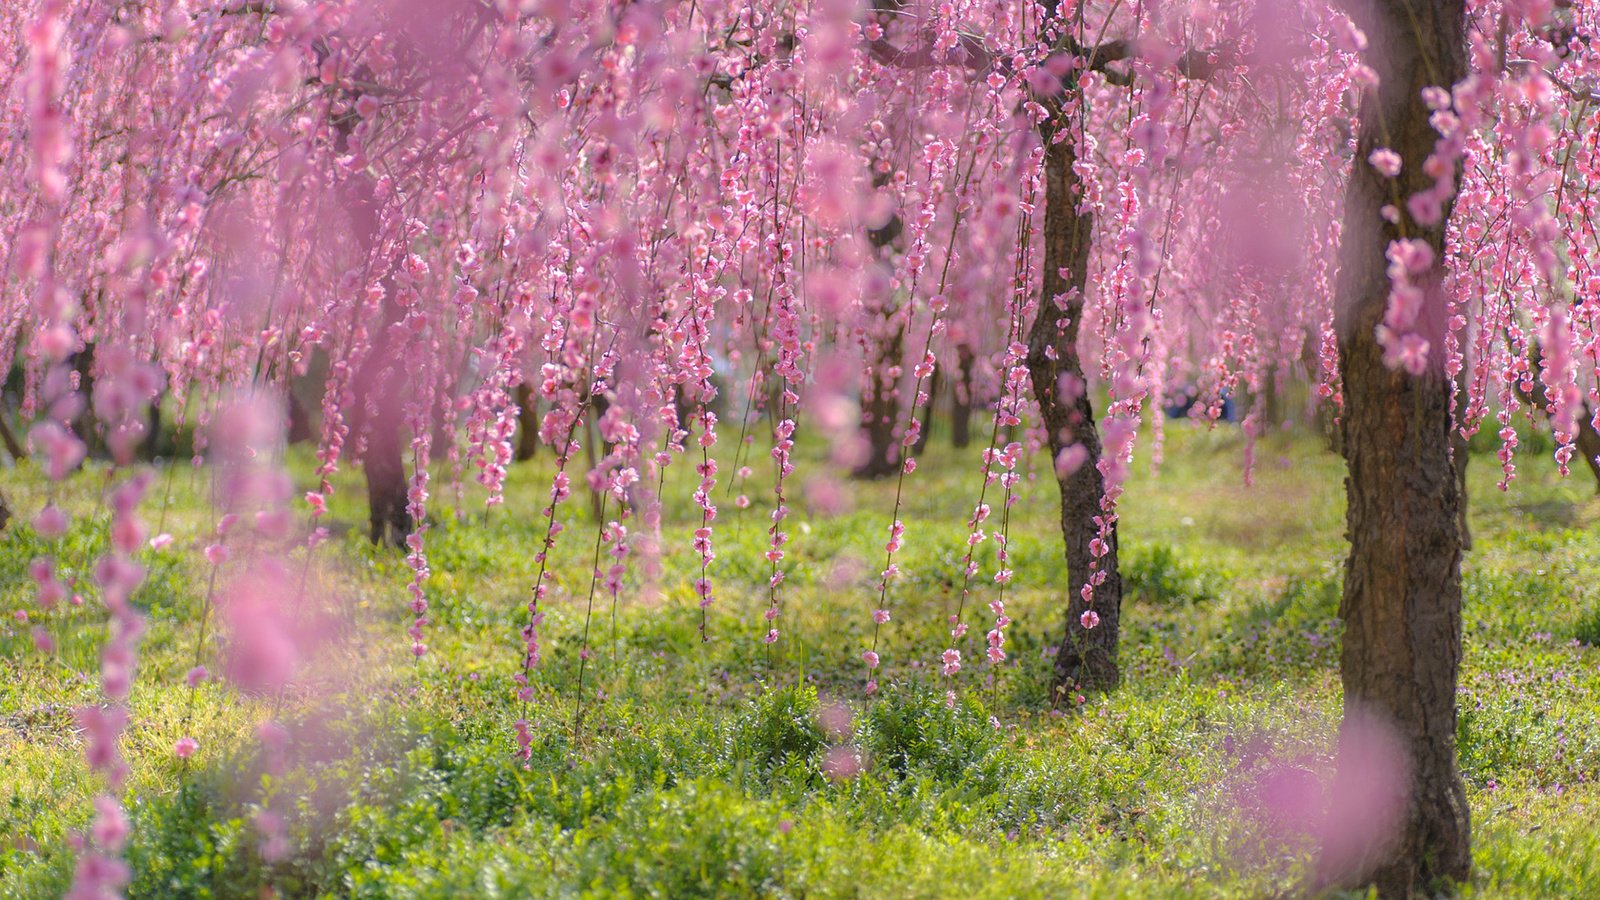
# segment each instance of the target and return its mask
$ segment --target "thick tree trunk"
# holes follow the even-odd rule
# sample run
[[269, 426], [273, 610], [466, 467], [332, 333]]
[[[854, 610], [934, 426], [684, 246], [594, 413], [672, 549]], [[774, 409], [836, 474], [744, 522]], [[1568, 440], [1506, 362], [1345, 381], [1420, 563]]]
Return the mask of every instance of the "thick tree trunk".
[[[1391, 288], [1385, 253], [1393, 239], [1425, 239], [1442, 260], [1443, 224], [1421, 224], [1402, 212], [1400, 226], [1386, 224], [1380, 208], [1433, 187], [1422, 166], [1438, 140], [1420, 92], [1433, 84], [1448, 88], [1465, 75], [1464, 0], [1383, 0], [1362, 8], [1368, 19], [1358, 22], [1372, 43], [1366, 59], [1379, 75], [1379, 87], [1362, 101], [1356, 162], [1347, 191], [1337, 326], [1346, 405], [1342, 427], [1347, 464], [1347, 519], [1350, 542], [1340, 614], [1345, 623], [1341, 664], [1345, 716], [1335, 797], [1349, 797], [1395, 774], [1395, 788], [1373, 800], [1397, 810], [1394, 833], [1382, 834], [1380, 810], [1371, 810], [1361, 837], [1348, 846], [1324, 849], [1321, 876], [1328, 883], [1374, 885], [1383, 897], [1406, 897], [1470, 875], [1469, 811], [1456, 759], [1456, 690], [1461, 657], [1460, 488], [1450, 457], [1450, 386], [1442, 361], [1445, 320], [1441, 264], [1412, 278], [1427, 296], [1416, 329], [1431, 345], [1427, 367], [1421, 376], [1387, 366], [1374, 331], [1384, 317]], [[1370, 752], [1360, 751], [1362, 723], [1375, 721], [1391, 735], [1399, 758], [1375, 772]], [[1390, 147], [1404, 159], [1402, 173], [1387, 180], [1364, 161], [1375, 148]]]
[[537, 454], [539, 424], [536, 399], [530, 385], [524, 383], [516, 386], [514, 395], [518, 408], [518, 439], [513, 458], [518, 462], [530, 460]]
[[957, 449], [964, 449], [971, 444], [971, 416], [973, 405], [973, 390], [972, 377], [975, 360], [975, 355], [969, 345], [963, 343], [957, 347], [958, 379], [952, 386], [952, 445]]
[[[1098, 690], [1113, 687], [1119, 680], [1117, 661], [1122, 587], [1117, 562], [1117, 539], [1114, 525], [1109, 536], [1109, 551], [1098, 559], [1107, 580], [1096, 588], [1090, 605], [1080, 595], [1090, 573], [1091, 542], [1098, 537], [1104, 482], [1098, 465], [1102, 452], [1078, 347], [1093, 223], [1091, 214], [1078, 210], [1081, 186], [1072, 166], [1077, 159], [1071, 138], [1052, 144], [1047, 132], [1043, 278], [1039, 310], [1029, 332], [1028, 367], [1054, 460], [1059, 460], [1066, 449], [1077, 444], [1088, 453], [1082, 464], [1068, 472], [1055, 466], [1061, 497], [1061, 525], [1067, 565], [1066, 589], [1067, 611], [1066, 633], [1055, 660], [1058, 692], [1077, 685]], [[1091, 608], [1100, 618], [1096, 627], [1086, 628], [1082, 621], [1083, 613]]]

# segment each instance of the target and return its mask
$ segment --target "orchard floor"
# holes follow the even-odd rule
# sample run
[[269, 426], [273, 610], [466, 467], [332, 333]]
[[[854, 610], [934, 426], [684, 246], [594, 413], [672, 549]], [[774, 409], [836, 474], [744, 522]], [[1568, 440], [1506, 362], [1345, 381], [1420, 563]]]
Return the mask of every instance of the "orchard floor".
[[[125, 738], [133, 897], [630, 895], [1296, 897], [1314, 852], [1279, 784], [1313, 798], [1337, 727], [1343, 463], [1316, 436], [1274, 436], [1258, 448], [1254, 486], [1244, 485], [1239, 432], [1171, 426], [1160, 474], [1151, 475], [1148, 433], [1123, 508], [1125, 686], [1050, 710], [1048, 650], [1062, 623], [1055, 485], [1038, 482], [1013, 510], [1010, 661], [996, 672], [980, 660], [989, 594], [966, 609], [973, 627], [953, 709], [935, 668], [979, 476], [976, 448], [957, 455], [941, 435], [907, 485], [906, 540], [876, 699], [864, 700], [859, 655], [868, 642], [894, 483], [843, 486], [847, 509], [825, 517], [802, 501], [791, 520], [780, 642], [764, 646], [767, 564], [763, 558], [770, 462], [757, 453], [745, 511], [718, 489], [716, 593], [703, 644], [694, 596], [692, 471], [669, 477], [665, 556], [657, 596], [647, 599], [631, 573], [616, 609], [604, 589], [595, 594], [580, 720], [575, 705], [594, 539], [586, 494], [574, 493], [553, 561], [543, 660], [533, 679], [531, 762], [513, 756], [518, 630], [535, 573], [550, 457], [513, 467], [508, 503], [484, 516], [471, 478], [462, 520], [443, 471], [435, 481], [429, 656], [410, 658], [402, 555], [365, 544], [359, 476], [342, 478], [328, 518], [345, 530], [314, 557], [304, 614], [314, 618], [321, 647], [286, 697], [247, 696], [214, 682], [200, 687], [190, 728], [201, 748], [186, 767], [171, 752], [182, 731], [207, 573], [196, 553], [148, 555], [152, 576], [136, 598], [148, 618]], [[1499, 492], [1493, 450], [1473, 457], [1459, 752], [1472, 806], [1476, 873], [1465, 893], [1485, 897], [1600, 897], [1600, 507], [1585, 469], [1562, 481], [1546, 454], [1527, 453], [1510, 493]], [[48, 491], [35, 469], [0, 470], [0, 485], [20, 513], [0, 544], [0, 897], [56, 897], [71, 878], [70, 832], [85, 827], [98, 781], [87, 772], [71, 709], [98, 698], [97, 649], [106, 616], [95, 602], [44, 618], [62, 644], [56, 658], [39, 657], [14, 613], [32, 604], [27, 564], [44, 546], [26, 524]], [[210, 526], [206, 476], [184, 468], [152, 488], [145, 515], [192, 549]], [[63, 571], [82, 574], [105, 542], [99, 469], [60, 489], [77, 523], [58, 551]], [[289, 728], [286, 772], [265, 775], [255, 728], [276, 711]], [[251, 819], [265, 803], [288, 821], [288, 855], [265, 863]], [[289, 461], [301, 490], [311, 486], [311, 455], [296, 448]], [[202, 652], [216, 672], [225, 639], [213, 628]], [[818, 464], [803, 463], [792, 492], [803, 497]]]

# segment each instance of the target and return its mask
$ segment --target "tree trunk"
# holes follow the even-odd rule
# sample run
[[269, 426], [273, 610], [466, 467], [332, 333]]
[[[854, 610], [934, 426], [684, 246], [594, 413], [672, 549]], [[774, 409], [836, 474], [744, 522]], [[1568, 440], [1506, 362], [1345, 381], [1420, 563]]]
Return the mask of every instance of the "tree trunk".
[[[1372, 44], [1366, 60], [1379, 74], [1379, 86], [1362, 100], [1356, 163], [1347, 189], [1336, 325], [1346, 406], [1342, 425], [1347, 474], [1347, 525], [1350, 544], [1340, 614], [1345, 623], [1341, 665], [1345, 712], [1335, 799], [1367, 792], [1387, 774], [1396, 776], [1393, 789], [1378, 789], [1374, 804], [1395, 810], [1395, 827], [1385, 834], [1376, 808], [1349, 846], [1325, 847], [1319, 873], [1326, 884], [1373, 885], [1383, 897], [1408, 897], [1470, 875], [1469, 811], [1456, 759], [1456, 690], [1461, 657], [1460, 488], [1450, 457], [1450, 385], [1442, 360], [1446, 322], [1441, 266], [1444, 223], [1422, 224], [1402, 212], [1400, 226], [1385, 223], [1380, 208], [1434, 187], [1422, 168], [1437, 139], [1420, 91], [1433, 84], [1448, 89], [1465, 75], [1464, 0], [1389, 0], [1358, 9], [1368, 14], [1360, 24]], [[1391, 288], [1385, 253], [1391, 242], [1402, 237], [1426, 240], [1436, 252], [1432, 270], [1411, 277], [1427, 298], [1415, 328], [1431, 349], [1421, 375], [1386, 366], [1375, 330], [1384, 317]], [[1379, 771], [1357, 745], [1361, 722], [1381, 722], [1399, 757]], [[1379, 146], [1399, 152], [1404, 165], [1397, 179], [1385, 179], [1365, 160]]]
[[408, 507], [408, 486], [404, 463], [403, 410], [401, 401], [406, 376], [402, 360], [395, 358], [388, 324], [399, 319], [399, 311], [387, 297], [383, 302], [383, 322], [355, 378], [354, 392], [361, 414], [358, 431], [365, 439], [362, 465], [368, 491], [370, 536], [372, 542], [402, 548], [414, 525]]
[[286, 390], [288, 414], [287, 443], [292, 444], [313, 441], [317, 435], [312, 423], [312, 418], [306, 405], [294, 388], [294, 382], [291, 378]]
[[[899, 413], [898, 383], [884, 373], [901, 363], [905, 330], [902, 324], [885, 347], [880, 348], [877, 364], [872, 371], [874, 378], [871, 396], [863, 398], [862, 426], [868, 443], [868, 457], [851, 472], [855, 478], [874, 479], [886, 477], [896, 472], [899, 462], [894, 432]], [[886, 251], [903, 232], [903, 221], [897, 213], [891, 215], [881, 228], [867, 228], [867, 238], [878, 264], [893, 270]], [[899, 4], [894, 0], [873, 0], [877, 9], [899, 9]], [[889, 182], [886, 172], [874, 175], [874, 187], [881, 187]]]
[[72, 354], [69, 361], [77, 378], [76, 389], [84, 400], [82, 411], [71, 425], [73, 431], [83, 443], [86, 457], [97, 457], [103, 448], [100, 432], [94, 410], [94, 372], [95, 344], [85, 341], [82, 350]]
[[12, 517], [12, 512], [3, 493], [0, 493], [0, 531], [4, 530]]
[[1264, 373], [1261, 387], [1259, 424], [1266, 430], [1275, 430], [1281, 428], [1285, 419], [1285, 414], [1282, 382], [1285, 378], [1285, 368], [1275, 364], [1270, 364]]
[[925, 451], [933, 431], [934, 423], [935, 400], [940, 386], [941, 380], [942, 367], [936, 363], [931, 374], [927, 390], [927, 399], [922, 409], [920, 417], [922, 428], [912, 448], [914, 454], [919, 455]]
[[26, 452], [6, 421], [4, 411], [0, 408], [0, 445], [2, 445], [15, 462], [20, 462], [25, 458]]
[[1469, 447], [1467, 439], [1460, 434], [1458, 429], [1452, 427], [1450, 439], [1451, 459], [1459, 497], [1458, 506], [1458, 526], [1462, 551], [1472, 550], [1472, 540], [1468, 512], [1467, 472], [1469, 460]]
[[888, 477], [897, 471], [899, 459], [895, 430], [900, 408], [897, 384], [884, 373], [899, 363], [902, 351], [904, 332], [902, 327], [879, 355], [878, 363], [874, 368], [874, 381], [871, 394], [863, 403], [862, 428], [868, 444], [868, 456], [851, 472], [855, 478], [874, 479]]
[[369, 421], [363, 466], [369, 498], [369, 537], [373, 543], [382, 543], [399, 548], [403, 546], [414, 525], [407, 506], [407, 482], [402, 452], [401, 430], [397, 421], [380, 416]]
[[[1582, 456], [1596, 481], [1597, 492], [1600, 492], [1600, 448], [1600, 433], [1593, 424], [1594, 412], [1588, 401], [1584, 399], [1575, 414], [1575, 426], [1577, 430], [1574, 442], [1576, 455]], [[1536, 342], [1531, 349], [1532, 389], [1524, 391], [1520, 382], [1513, 382], [1513, 388], [1519, 399], [1549, 416], [1549, 398], [1544, 384], [1538, 375], [1541, 366], [1542, 350]]]
[[971, 414], [973, 406], [973, 390], [972, 377], [975, 360], [975, 355], [969, 345], [963, 343], [957, 347], [958, 379], [952, 387], [952, 445], [957, 449], [964, 449], [971, 444]]
[[539, 425], [537, 403], [530, 385], [523, 383], [516, 386], [514, 394], [518, 409], [518, 439], [513, 458], [518, 462], [527, 461], [537, 454]]
[[141, 450], [146, 460], [154, 460], [158, 455], [161, 448], [161, 432], [162, 424], [161, 401], [159, 395], [150, 402], [147, 418], [147, 430], [141, 445]]
[[[1030, 330], [1027, 364], [1054, 460], [1075, 444], [1088, 453], [1082, 464], [1067, 473], [1054, 465], [1061, 495], [1061, 524], [1067, 567], [1067, 624], [1055, 663], [1057, 692], [1076, 686], [1094, 689], [1114, 688], [1119, 679], [1117, 663], [1121, 592], [1115, 525], [1108, 536], [1109, 550], [1098, 560], [1107, 580], [1095, 589], [1092, 605], [1085, 602], [1081, 594], [1090, 574], [1091, 542], [1098, 537], [1104, 482], [1098, 465], [1102, 452], [1077, 342], [1082, 317], [1093, 223], [1091, 214], [1077, 209], [1082, 187], [1074, 170], [1075, 150], [1071, 137], [1053, 144], [1048, 129], [1043, 137], [1047, 146], [1042, 290], [1038, 311]], [[1082, 616], [1091, 608], [1100, 618], [1094, 628], [1084, 627]]]
[[1577, 426], [1578, 430], [1575, 442], [1577, 453], [1583, 457], [1596, 481], [1597, 493], [1600, 493], [1600, 433], [1593, 425], [1594, 413], [1588, 401], [1583, 401], [1579, 413]]

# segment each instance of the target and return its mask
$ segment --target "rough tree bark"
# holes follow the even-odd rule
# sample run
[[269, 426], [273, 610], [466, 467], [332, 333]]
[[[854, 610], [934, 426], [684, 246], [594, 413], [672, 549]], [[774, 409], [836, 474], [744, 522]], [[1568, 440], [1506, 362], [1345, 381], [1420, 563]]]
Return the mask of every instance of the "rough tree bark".
[[[1444, 224], [1423, 225], [1402, 212], [1399, 224], [1387, 224], [1379, 210], [1433, 186], [1422, 166], [1437, 141], [1420, 91], [1436, 84], [1448, 89], [1467, 72], [1463, 0], [1384, 0], [1356, 8], [1371, 45], [1366, 57], [1381, 81], [1362, 101], [1356, 161], [1347, 190], [1337, 326], [1345, 401], [1342, 447], [1347, 461], [1347, 524], [1350, 546], [1340, 613], [1345, 625], [1341, 663], [1345, 716], [1338, 777], [1345, 784], [1371, 784], [1376, 773], [1356, 762], [1354, 723], [1375, 717], [1392, 729], [1404, 758], [1404, 795], [1389, 797], [1400, 809], [1397, 833], [1386, 841], [1374, 835], [1347, 860], [1324, 854], [1321, 876], [1325, 883], [1372, 885], [1385, 897], [1408, 897], [1470, 874], [1469, 812], [1456, 758], [1456, 688], [1461, 657], [1460, 488], [1450, 456], [1450, 384], [1442, 364], [1444, 313], [1441, 264], [1414, 279], [1429, 298], [1416, 327], [1433, 349], [1422, 375], [1388, 367], [1374, 332], [1385, 313], [1390, 289], [1385, 253], [1392, 240], [1425, 239], [1441, 260]], [[1404, 168], [1396, 179], [1386, 179], [1364, 160], [1379, 146], [1399, 152]]]
[[1054, 460], [1070, 445], [1081, 445], [1088, 454], [1082, 464], [1070, 472], [1056, 471], [1061, 497], [1061, 524], [1067, 567], [1067, 624], [1054, 664], [1058, 692], [1076, 685], [1097, 689], [1113, 688], [1119, 680], [1117, 661], [1122, 588], [1119, 574], [1115, 525], [1109, 536], [1109, 551], [1098, 561], [1107, 578], [1095, 591], [1092, 607], [1100, 618], [1096, 628], [1084, 628], [1080, 618], [1088, 608], [1080, 593], [1090, 574], [1091, 543], [1098, 535], [1104, 484], [1098, 465], [1102, 451], [1078, 346], [1093, 226], [1092, 214], [1078, 209], [1082, 188], [1073, 166], [1077, 158], [1071, 136], [1053, 143], [1052, 126], [1045, 125], [1043, 137], [1046, 145], [1043, 277], [1039, 307], [1029, 335], [1028, 367]]

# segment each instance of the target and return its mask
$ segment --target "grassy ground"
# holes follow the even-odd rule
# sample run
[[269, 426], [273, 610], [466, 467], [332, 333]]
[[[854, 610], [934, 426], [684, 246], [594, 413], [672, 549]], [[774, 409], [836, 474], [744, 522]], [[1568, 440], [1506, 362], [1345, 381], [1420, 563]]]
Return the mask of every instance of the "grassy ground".
[[[198, 692], [191, 728], [202, 748], [186, 768], [170, 752], [182, 731], [206, 573], [187, 556], [157, 556], [138, 599], [149, 619], [126, 737], [134, 896], [499, 896], [771, 893], [796, 896], [1259, 896], [1297, 894], [1311, 852], [1292, 826], [1252, 801], [1264, 777], [1325, 769], [1339, 709], [1337, 608], [1343, 543], [1342, 463], [1314, 437], [1275, 436], [1260, 446], [1254, 486], [1243, 485], [1238, 432], [1173, 427], [1159, 475], [1149, 472], [1148, 442], [1124, 503], [1125, 687], [1050, 710], [1048, 649], [1062, 622], [1054, 485], [1042, 483], [1014, 509], [1011, 662], [992, 671], [972, 645], [953, 708], [934, 669], [978, 477], [975, 453], [935, 449], [908, 482], [908, 531], [878, 697], [866, 703], [859, 684], [893, 486], [850, 486], [848, 509], [826, 517], [803, 504], [792, 520], [783, 641], [765, 649], [764, 487], [750, 483], [751, 509], [724, 502], [714, 574], [720, 596], [701, 644], [688, 542], [697, 517], [684, 471], [669, 482], [667, 549], [652, 591], [631, 578], [615, 611], [603, 590], [595, 601], [580, 726], [575, 701], [593, 536], [585, 498], [576, 494], [554, 561], [544, 663], [534, 681], [532, 764], [514, 758], [516, 634], [533, 578], [549, 459], [517, 467], [506, 507], [457, 519], [446, 489], [429, 539], [434, 607], [430, 656], [415, 664], [407, 651], [403, 560], [348, 532], [313, 559], [310, 597], [321, 651], [280, 712], [289, 725], [288, 771], [269, 774], [253, 732], [281, 703], [208, 683]], [[1600, 539], [1600, 504], [1583, 474], [1561, 481], [1546, 458], [1527, 457], [1511, 493], [1497, 492], [1494, 456], [1476, 456], [1470, 473], [1474, 548], [1466, 560], [1466, 649], [1458, 740], [1474, 816], [1475, 896], [1591, 896], [1600, 882]], [[63, 648], [42, 659], [13, 613], [32, 602], [26, 566], [44, 545], [19, 521], [0, 541], [0, 896], [57, 896], [71, 876], [70, 831], [84, 827], [97, 782], [86, 772], [70, 709], [95, 701], [104, 616], [95, 603], [49, 620]], [[62, 488], [62, 500], [81, 515], [58, 554], [65, 571], [83, 574], [103, 543], [102, 477], [92, 470]], [[206, 476], [180, 470], [146, 505], [188, 547], [207, 528]], [[261, 859], [251, 817], [264, 803], [287, 816], [291, 853], [271, 864]], [[26, 519], [49, 488], [27, 469], [0, 471], [0, 485]], [[363, 521], [360, 490], [348, 480], [332, 507], [335, 522]], [[222, 640], [213, 631], [201, 651], [215, 670]], [[977, 641], [988, 625], [982, 602], [969, 609]], [[290, 467], [306, 483], [312, 461], [300, 454]]]

